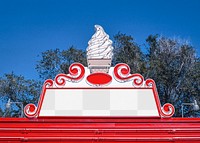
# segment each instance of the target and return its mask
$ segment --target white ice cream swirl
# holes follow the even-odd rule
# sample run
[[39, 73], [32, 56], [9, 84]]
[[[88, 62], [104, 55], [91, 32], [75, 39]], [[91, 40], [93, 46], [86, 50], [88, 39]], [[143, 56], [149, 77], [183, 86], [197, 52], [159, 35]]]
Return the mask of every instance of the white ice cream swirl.
[[96, 32], [95, 33], [90, 40], [89, 39], [87, 50], [86, 48], [87, 54], [87, 58], [90, 59], [111, 59], [113, 55], [113, 51], [112, 42], [109, 38], [109, 35], [106, 34], [103, 28], [99, 25], [95, 25]]

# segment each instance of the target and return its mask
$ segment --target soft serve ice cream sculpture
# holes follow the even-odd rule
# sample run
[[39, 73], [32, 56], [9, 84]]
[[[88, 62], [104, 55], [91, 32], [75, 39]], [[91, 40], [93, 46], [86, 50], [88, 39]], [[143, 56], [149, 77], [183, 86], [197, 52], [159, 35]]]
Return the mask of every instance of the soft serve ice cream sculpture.
[[95, 25], [95, 29], [96, 31], [95, 33], [90, 40], [89, 39], [87, 50], [86, 48], [87, 54], [87, 58], [88, 66], [90, 70], [91, 73], [108, 73], [110, 68], [112, 59], [113, 53], [112, 41], [109, 39], [109, 35], [105, 33], [104, 29], [99, 25]]

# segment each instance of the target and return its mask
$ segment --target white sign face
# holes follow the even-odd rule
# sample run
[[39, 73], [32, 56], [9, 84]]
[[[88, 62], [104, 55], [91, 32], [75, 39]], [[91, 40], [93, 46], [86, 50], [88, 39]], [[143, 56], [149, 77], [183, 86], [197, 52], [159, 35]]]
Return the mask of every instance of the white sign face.
[[153, 92], [153, 89], [136, 89], [132, 88], [122, 89], [90, 88], [84, 89], [69, 89], [63, 88], [65, 89], [46, 89], [46, 91], [41, 109], [39, 116], [120, 116], [149, 117], [159, 117], [159, 115], [156, 103]]

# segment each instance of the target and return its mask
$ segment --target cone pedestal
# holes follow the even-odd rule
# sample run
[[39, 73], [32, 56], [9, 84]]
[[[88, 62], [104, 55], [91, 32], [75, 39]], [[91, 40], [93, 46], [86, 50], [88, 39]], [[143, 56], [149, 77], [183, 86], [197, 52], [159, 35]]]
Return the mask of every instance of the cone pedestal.
[[88, 68], [90, 69], [90, 73], [108, 73], [109, 71], [109, 69], [111, 65], [111, 59], [89, 59], [87, 60], [88, 64]]

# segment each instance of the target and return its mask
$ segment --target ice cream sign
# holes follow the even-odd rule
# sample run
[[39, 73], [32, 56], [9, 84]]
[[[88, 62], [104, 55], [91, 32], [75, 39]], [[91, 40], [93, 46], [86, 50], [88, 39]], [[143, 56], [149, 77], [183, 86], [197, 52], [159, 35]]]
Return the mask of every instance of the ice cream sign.
[[97, 25], [95, 25], [96, 32], [95, 33], [92, 37], [90, 41], [89, 39], [87, 50], [86, 48], [87, 53], [87, 57], [88, 67], [89, 68], [91, 73], [108, 73], [109, 69], [110, 68], [112, 59], [113, 53], [112, 41], [110, 40], [108, 35], [106, 34], [101, 26]]
[[54, 80], [48, 78], [44, 83], [43, 87], [37, 107], [33, 104], [28, 104], [24, 109], [25, 115], [29, 118], [58, 117], [103, 117], [110, 118], [121, 117], [119, 118], [128, 117], [145, 117], [164, 118], [171, 117], [174, 113], [174, 106], [168, 103], [161, 106], [155, 83], [152, 79], [144, 79], [142, 75], [130, 73], [130, 67], [124, 63], [120, 63], [111, 68], [111, 64], [113, 55], [113, 49], [112, 42], [101, 26], [95, 24], [95, 33], [89, 41], [87, 49], [87, 60], [88, 66], [84, 67], [81, 63], [74, 63], [69, 68], [69, 74], [58, 74]]

